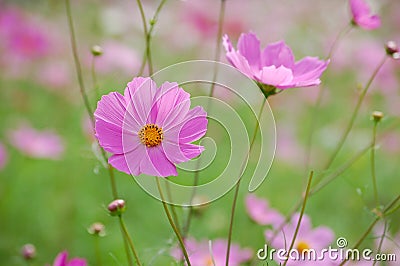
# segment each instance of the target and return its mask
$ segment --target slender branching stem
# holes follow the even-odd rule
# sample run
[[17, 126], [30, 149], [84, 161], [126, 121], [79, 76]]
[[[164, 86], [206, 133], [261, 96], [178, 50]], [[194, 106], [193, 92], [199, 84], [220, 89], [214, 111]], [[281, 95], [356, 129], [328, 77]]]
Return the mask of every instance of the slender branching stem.
[[[297, 224], [295, 230], [288, 252], [289, 252], [293, 249], [296, 238], [299, 231], [303, 215], [304, 215], [306, 205], [310, 190], [313, 176], [313, 171], [311, 171], [309, 176], [307, 185], [305, 193], [301, 210]], [[287, 258], [284, 262], [283, 266], [287, 266], [286, 265], [288, 261], [288, 256]]]
[[233, 229], [234, 219], [236, 207], [240, 186], [241, 181], [241, 177], [245, 169], [246, 162], [251, 153], [252, 150], [256, 139], [259, 128], [259, 123], [258, 119], [261, 119], [262, 112], [264, 108], [267, 101], [266, 97], [264, 100], [261, 106], [258, 117], [254, 132], [250, 144], [249, 149], [247, 153], [246, 159], [242, 165], [242, 168], [239, 174], [239, 178], [237, 184], [236, 182], [234, 196], [231, 208], [231, 212], [229, 228], [228, 234], [226, 258], [226, 266], [229, 266], [230, 249], [231, 245]]
[[375, 159], [376, 141], [376, 134], [378, 121], [374, 121], [372, 139], [372, 144], [370, 160], [371, 160], [371, 173], [373, 186], [374, 192], [374, 197], [376, 210], [378, 210], [380, 206], [376, 179]]
[[122, 229], [126, 239], [128, 243], [128, 245], [133, 254], [135, 259], [138, 266], [141, 266], [141, 263], [138, 256], [133, 242], [127, 229], [124, 221], [121, 214], [118, 216], [119, 220], [120, 226]]
[[157, 185], [161, 199], [163, 206], [165, 212], [168, 220], [177, 238], [179, 243], [184, 257], [188, 266], [190, 266], [191, 265], [187, 251], [185, 247], [185, 245], [181, 235], [180, 234], [178, 229], [174, 223], [173, 219], [169, 211], [167, 204], [166, 204], [164, 195], [162, 191], [161, 185], [158, 177], [156, 177], [155, 176]]

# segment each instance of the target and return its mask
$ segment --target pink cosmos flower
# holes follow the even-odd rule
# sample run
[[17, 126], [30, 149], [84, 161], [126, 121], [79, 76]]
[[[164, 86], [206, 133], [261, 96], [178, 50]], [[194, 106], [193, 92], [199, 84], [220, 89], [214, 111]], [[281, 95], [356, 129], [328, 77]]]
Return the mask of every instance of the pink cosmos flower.
[[95, 132], [100, 144], [105, 150], [113, 154], [109, 159], [109, 163], [117, 169], [126, 173], [135, 175], [144, 174], [164, 177], [172, 175], [176, 176], [177, 172], [175, 164], [187, 161], [201, 154], [204, 148], [190, 143], [199, 139], [207, 132], [207, 122], [206, 113], [202, 107], [198, 106], [190, 110], [190, 95], [175, 83], [165, 82], [158, 89], [155, 82], [148, 78], [138, 77], [129, 82], [123, 95], [115, 91], [102, 97], [95, 112]]
[[[226, 255], [227, 241], [223, 239], [218, 239], [211, 242], [211, 247], [212, 255], [210, 254], [210, 250], [209, 241], [207, 240], [197, 242], [194, 238], [188, 238], [185, 242], [191, 264], [193, 266], [213, 266], [215, 261], [215, 266], [220, 266], [225, 265]], [[232, 266], [238, 266], [252, 258], [252, 251], [249, 249], [241, 249], [239, 245], [233, 244], [232, 243], [230, 252], [229, 265]], [[180, 248], [175, 248], [171, 250], [171, 255], [178, 260], [182, 260], [183, 256]]]
[[372, 15], [371, 12], [370, 8], [366, 2], [365, 0], [350, 0], [350, 7], [352, 15], [352, 23], [361, 27], [367, 30], [372, 30], [377, 28], [380, 27], [381, 23], [380, 17], [377, 15]]
[[273, 228], [278, 228], [285, 220], [284, 216], [277, 211], [269, 207], [268, 201], [260, 198], [253, 194], [247, 194], [245, 201], [246, 209], [251, 219], [257, 223], [261, 225], [272, 225]]
[[5, 166], [7, 162], [7, 158], [8, 158], [6, 150], [3, 144], [1, 142], [0, 144], [0, 170], [2, 170]]
[[[322, 226], [313, 229], [311, 223], [310, 218], [306, 215], [304, 215], [293, 247], [295, 249], [301, 254], [302, 251], [306, 249], [314, 249], [317, 253], [317, 257], [322, 249], [327, 248], [334, 238], [334, 233], [330, 228]], [[274, 238], [274, 231], [268, 228], [265, 232], [266, 239], [271, 246], [277, 249], [288, 249], [291, 243], [300, 214], [296, 213], [288, 224], [284, 226], [280, 232]], [[325, 260], [314, 261], [310, 260], [295, 260], [289, 259], [288, 265], [330, 265], [335, 262], [332, 262], [327, 255]], [[276, 257], [274, 258], [278, 260], [280, 259]], [[282, 262], [285, 260], [281, 260], [279, 260]]]
[[269, 44], [263, 51], [260, 51], [260, 42], [254, 33], [247, 33], [240, 36], [237, 46], [238, 50], [234, 49], [227, 35], [223, 36], [223, 44], [226, 50], [226, 54], [228, 61], [245, 75], [259, 83], [267, 85], [270, 87], [281, 89], [312, 86], [320, 84], [320, 77], [327, 67], [329, 61], [322, 61], [315, 57], [306, 57], [295, 63], [294, 56], [290, 48], [282, 41]]
[[9, 140], [11, 144], [21, 152], [28, 156], [38, 158], [56, 159], [60, 159], [63, 154], [64, 150], [64, 146], [63, 141], [59, 135], [50, 130], [39, 131], [33, 128], [26, 124], [22, 124], [17, 129], [11, 130], [8, 133]]
[[62, 251], [64, 252], [59, 253], [55, 259], [53, 263], [53, 266], [86, 266], [87, 264], [86, 260], [81, 258], [74, 258], [68, 261], [68, 252], [66, 251]]

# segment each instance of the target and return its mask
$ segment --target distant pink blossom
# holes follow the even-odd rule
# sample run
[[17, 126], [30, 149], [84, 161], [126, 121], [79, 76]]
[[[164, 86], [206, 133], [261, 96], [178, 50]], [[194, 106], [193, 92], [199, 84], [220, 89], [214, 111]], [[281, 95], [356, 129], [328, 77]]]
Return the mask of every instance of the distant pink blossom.
[[[209, 241], [205, 240], [201, 241], [197, 241], [192, 238], [188, 238], [185, 242], [191, 264], [193, 266], [213, 266], [215, 261], [215, 266], [220, 266], [225, 265], [227, 246], [227, 241], [223, 239], [219, 239], [211, 241], [211, 247], [212, 255], [210, 254], [210, 250]], [[242, 250], [239, 245], [233, 244], [232, 243], [230, 251], [229, 266], [238, 266], [248, 261], [252, 258], [252, 251], [246, 248]], [[171, 255], [178, 260], [182, 260], [183, 256], [181, 250], [177, 247], [171, 250]]]
[[87, 263], [85, 259], [81, 258], [74, 258], [68, 261], [68, 252], [66, 251], [62, 251], [64, 252], [59, 253], [55, 259], [53, 263], [53, 266], [87, 266]]
[[284, 222], [285, 218], [284, 216], [274, 209], [270, 208], [267, 200], [259, 198], [253, 194], [248, 194], [245, 200], [245, 204], [247, 212], [252, 220], [261, 225], [272, 225], [272, 227], [276, 229]]
[[1, 142], [0, 144], [0, 170], [2, 170], [5, 166], [7, 162], [8, 158], [8, 156], [5, 148], [3, 144]]
[[95, 126], [96, 135], [100, 145], [107, 151], [113, 154], [109, 159], [109, 163], [119, 170], [129, 174], [138, 175], [142, 173], [149, 175], [164, 177], [172, 175], [176, 176], [177, 172], [175, 164], [187, 161], [201, 154], [204, 148], [190, 143], [201, 138], [206, 132], [208, 123], [204, 109], [198, 105], [190, 110], [190, 94], [186, 92], [175, 83], [165, 82], [158, 88], [154, 81], [149, 78], [138, 77], [129, 82], [123, 95], [115, 91], [102, 97], [94, 114], [96, 119]]
[[[115, 41], [108, 41], [101, 45], [103, 52], [101, 56], [96, 57], [96, 72], [100, 73], [121, 72], [127, 75], [132, 75], [137, 72], [140, 66], [141, 61], [139, 56], [135, 50], [128, 46]], [[88, 64], [92, 64], [89, 61]]]
[[350, 7], [352, 15], [352, 21], [354, 24], [359, 26], [367, 30], [372, 30], [377, 28], [380, 27], [381, 23], [380, 16], [371, 14], [371, 12], [370, 8], [367, 3], [366, 0], [350, 0]]
[[10, 143], [21, 152], [30, 157], [39, 158], [55, 159], [59, 159], [62, 157], [64, 150], [64, 146], [63, 141], [59, 135], [50, 130], [39, 131], [33, 128], [26, 124], [22, 124], [17, 128], [9, 131], [8, 135]]
[[[306, 215], [304, 215], [293, 247], [295, 249], [301, 254], [302, 251], [306, 249], [314, 249], [318, 253], [323, 249], [328, 247], [334, 239], [334, 233], [330, 228], [323, 226], [312, 228], [310, 218]], [[265, 236], [268, 243], [270, 243], [273, 248], [280, 249], [284, 249], [288, 250], [295, 232], [295, 230], [300, 214], [296, 213], [291, 219], [289, 223], [284, 226], [280, 232], [274, 237], [274, 230], [268, 229], [265, 232]], [[308, 260], [295, 260], [289, 259], [288, 265], [326, 265], [331, 265], [333, 262], [326, 256], [325, 260], [316, 261]]]
[[240, 36], [237, 46], [238, 50], [234, 49], [227, 35], [223, 36], [223, 44], [225, 48], [228, 61], [235, 67], [248, 77], [262, 84], [268, 85], [275, 88], [282, 89], [298, 87], [305, 87], [317, 85], [321, 82], [320, 77], [327, 67], [329, 62], [320, 60], [315, 57], [305, 57], [299, 61], [295, 62], [293, 53], [289, 47], [282, 41], [269, 44], [263, 51], [260, 51], [260, 42], [254, 33], [247, 33]]
[[46, 55], [47, 55], [51, 47], [51, 43], [43, 27], [29, 18], [21, 11], [15, 8], [3, 8], [0, 11], [0, 37], [2, 40], [6, 50], [5, 56], [15, 56], [22, 59], [23, 57], [26, 61], [27, 58], [32, 59]]

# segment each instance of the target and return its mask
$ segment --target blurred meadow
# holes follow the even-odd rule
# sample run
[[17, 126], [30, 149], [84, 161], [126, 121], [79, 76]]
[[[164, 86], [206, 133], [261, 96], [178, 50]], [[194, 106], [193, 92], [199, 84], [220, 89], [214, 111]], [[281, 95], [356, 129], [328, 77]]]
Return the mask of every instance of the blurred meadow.
[[[67, 249], [71, 257], [85, 257], [90, 265], [96, 265], [96, 237], [88, 233], [88, 228], [95, 222], [104, 223], [106, 235], [98, 239], [103, 265], [127, 265], [123, 242], [116, 218], [109, 215], [107, 209], [112, 197], [108, 171], [101, 163], [100, 154], [80, 93], [70, 45], [70, 39], [64, 1], [46, 0], [25, 1], [21, 0], [0, 1], [0, 238], [0, 265], [27, 265], [20, 253], [25, 243], [35, 244], [37, 255], [30, 265], [51, 264], [58, 253]], [[385, 115], [377, 127], [377, 147], [375, 151], [377, 183], [380, 203], [385, 206], [400, 193], [400, 62], [389, 58], [376, 76], [356, 118], [353, 129], [336, 159], [328, 170], [323, 169], [350, 119], [361, 90], [385, 55], [384, 44], [390, 40], [400, 43], [400, 0], [369, 1], [373, 10], [381, 16], [382, 25], [378, 30], [368, 31], [355, 27], [340, 39], [319, 87], [288, 89], [268, 99], [276, 122], [277, 142], [275, 158], [267, 178], [255, 193], [284, 215], [289, 214], [304, 193], [309, 171], [314, 170], [316, 179], [335, 173], [370, 144], [373, 132], [372, 111], [381, 111]], [[82, 1], [71, 0], [71, 6], [84, 79], [92, 111], [102, 95], [115, 91], [122, 93], [126, 85], [139, 71], [146, 46], [139, 10], [135, 1], [86, 0]], [[292, 48], [297, 61], [307, 55], [326, 58], [336, 37], [351, 21], [348, 1], [288, 0], [279, 1], [257, 0], [227, 0], [223, 30], [235, 45], [241, 33], [251, 31], [257, 34], [264, 48], [268, 43], [283, 40]], [[213, 60], [215, 56], [220, 0], [168, 0], [156, 18], [151, 40], [152, 62], [155, 71], [179, 62], [200, 59]], [[345, 237], [352, 246], [374, 220], [374, 191], [371, 179], [371, 160], [369, 149], [328, 185], [309, 199], [305, 211], [315, 227], [323, 225], [332, 229], [336, 237]], [[115, 170], [118, 195], [126, 201], [127, 207], [124, 218], [144, 265], [176, 265], [169, 252], [177, 243], [160, 203], [139, 187], [131, 176]], [[227, 238], [233, 190], [225, 196], [197, 210], [188, 234], [198, 240]], [[245, 205], [248, 182], [256, 162], [250, 156], [250, 164], [243, 177], [245, 185], [240, 188], [232, 241], [253, 251], [252, 261], [247, 265], [267, 265], [257, 259], [254, 253], [266, 243], [264, 235], [265, 226], [258, 225], [249, 218]], [[230, 150], [227, 132], [219, 129], [217, 123], [209, 122], [209, 136], [214, 138], [219, 151], [214, 163], [200, 175], [200, 182], [207, 183], [209, 174], [223, 170]], [[399, 239], [400, 215], [399, 210], [389, 216], [387, 234]], [[159, 4], [159, 0], [143, 0], [144, 11], [149, 22]], [[193, 95], [208, 95], [208, 87], [182, 86]], [[193, 183], [193, 173], [180, 173], [175, 182]], [[245, 123], [250, 131], [254, 130], [254, 117], [243, 111]], [[189, 210], [176, 207], [179, 220], [184, 223]], [[361, 246], [373, 248], [375, 239], [371, 233]], [[94, 58], [90, 49], [95, 45], [101, 46], [103, 54]], [[229, 101], [221, 87], [216, 87], [215, 97]], [[319, 90], [325, 87], [320, 107], [315, 108]], [[312, 134], [311, 157], [307, 163], [310, 134]], [[228, 64], [222, 47], [220, 61]], [[240, 102], [230, 101], [240, 111]], [[259, 91], [254, 91], [254, 98], [263, 96]], [[400, 253], [397, 241], [397, 249], [389, 252]], [[96, 68], [93, 80], [93, 63]]]

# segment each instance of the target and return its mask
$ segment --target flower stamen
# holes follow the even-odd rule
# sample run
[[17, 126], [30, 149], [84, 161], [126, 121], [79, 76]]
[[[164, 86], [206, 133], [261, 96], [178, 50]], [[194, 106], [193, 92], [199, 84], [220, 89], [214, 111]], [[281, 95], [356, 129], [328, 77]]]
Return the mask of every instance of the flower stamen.
[[157, 146], [162, 142], [163, 138], [163, 132], [162, 128], [154, 124], [146, 124], [139, 132], [139, 137], [141, 142], [148, 147], [153, 147]]

